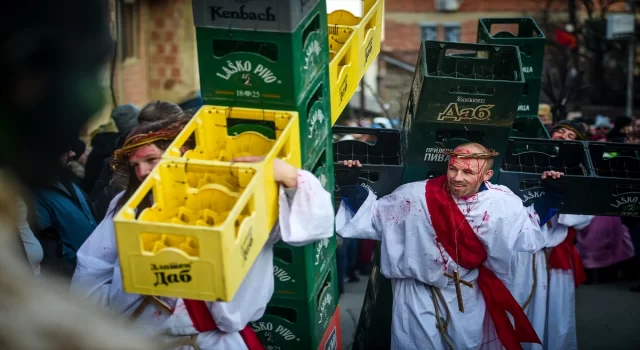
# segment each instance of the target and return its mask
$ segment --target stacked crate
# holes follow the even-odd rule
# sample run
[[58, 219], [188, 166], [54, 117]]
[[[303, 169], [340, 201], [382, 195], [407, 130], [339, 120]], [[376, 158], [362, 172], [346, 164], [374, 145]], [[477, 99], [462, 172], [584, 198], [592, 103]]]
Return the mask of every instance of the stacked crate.
[[501, 154], [494, 164], [494, 173], [497, 174], [510, 131], [516, 115], [518, 103], [524, 84], [518, 48], [513, 46], [426, 41], [422, 42], [409, 98], [403, 122], [403, 144], [405, 156], [405, 166], [403, 183], [418, 181], [445, 174], [449, 158], [441, 152], [451, 150], [462, 143], [477, 142], [495, 150]]
[[[267, 110], [297, 111], [299, 123], [301, 167], [315, 174], [329, 191], [333, 192], [333, 158], [331, 134], [331, 104], [329, 80], [329, 57], [326, 0], [299, 1], [295, 0], [268, 0], [245, 2], [230, 0], [193, 0], [202, 97], [206, 105]], [[280, 349], [313, 349], [320, 344], [337, 310], [338, 299], [335, 255], [336, 241], [334, 237], [297, 248], [279, 241], [274, 248], [274, 265], [275, 291], [263, 317], [252, 325], [265, 347]], [[229, 135], [249, 131], [257, 132], [273, 138], [274, 126], [267, 118], [263, 120], [231, 120], [227, 122]]]
[[549, 135], [539, 119], [538, 115], [544, 59], [544, 53], [546, 42], [546, 37], [532, 18], [525, 17], [521, 18], [481, 18], [478, 23], [477, 42], [485, 44], [511, 45], [519, 47], [523, 73], [525, 80], [523, 92], [519, 99], [519, 103], [517, 111], [517, 118], [513, 128], [512, 136], [549, 139]]

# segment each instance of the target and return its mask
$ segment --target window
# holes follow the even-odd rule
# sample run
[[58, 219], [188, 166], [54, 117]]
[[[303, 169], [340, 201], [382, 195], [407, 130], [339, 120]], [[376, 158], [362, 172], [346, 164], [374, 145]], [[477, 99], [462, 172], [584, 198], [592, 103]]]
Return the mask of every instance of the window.
[[437, 23], [425, 22], [424, 22], [420, 24], [421, 26], [422, 41], [436, 41], [437, 39]]
[[460, 38], [461, 32], [460, 27], [460, 23], [450, 22], [448, 23], [443, 23], [444, 31], [444, 35], [445, 41], [450, 42], [460, 42]]
[[140, 33], [139, 20], [139, 5], [138, 1], [132, 0], [121, 0], [121, 14], [120, 18], [121, 24], [121, 31], [119, 40], [121, 41], [120, 47], [122, 51], [121, 57], [123, 62], [138, 57], [138, 45], [139, 41], [138, 38]]

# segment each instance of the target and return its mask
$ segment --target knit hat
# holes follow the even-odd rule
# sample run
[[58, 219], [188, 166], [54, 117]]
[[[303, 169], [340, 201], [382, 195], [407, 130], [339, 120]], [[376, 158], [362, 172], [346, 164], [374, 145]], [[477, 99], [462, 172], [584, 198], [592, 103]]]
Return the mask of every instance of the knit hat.
[[553, 127], [552, 131], [553, 131], [564, 128], [564, 129], [568, 129], [575, 132], [576, 134], [576, 140], [583, 140], [585, 139], [586, 131], [584, 127], [583, 123], [582, 123], [575, 121], [568, 120], [564, 120], [559, 122]]
[[138, 123], [137, 119], [139, 112], [138, 108], [131, 104], [127, 104], [118, 106], [112, 111], [111, 116], [115, 122], [119, 130], [121, 135], [125, 135], [129, 133]]

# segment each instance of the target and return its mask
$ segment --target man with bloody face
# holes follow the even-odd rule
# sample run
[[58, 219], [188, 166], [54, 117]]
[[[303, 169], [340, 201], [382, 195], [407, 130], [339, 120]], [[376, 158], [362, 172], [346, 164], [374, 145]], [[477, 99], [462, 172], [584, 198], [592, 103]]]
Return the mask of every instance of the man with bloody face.
[[[381, 272], [392, 281], [393, 292], [392, 349], [469, 349], [492, 348], [521, 349], [521, 343], [541, 343], [520, 305], [505, 286], [510, 280], [510, 262], [516, 252], [533, 252], [541, 248], [540, 227], [521, 200], [506, 187], [492, 184], [488, 181], [494, 173], [491, 169], [496, 152], [476, 143], [459, 145], [455, 150], [447, 153], [450, 157], [447, 174], [431, 179], [403, 185], [387, 196], [377, 199], [374, 194], [359, 186], [341, 188], [343, 201], [336, 217], [337, 232], [344, 237], [381, 240]], [[345, 161], [346, 166], [360, 166], [359, 162]], [[509, 319], [508, 313], [514, 318], [514, 325]], [[546, 176], [558, 176], [550, 171]]]

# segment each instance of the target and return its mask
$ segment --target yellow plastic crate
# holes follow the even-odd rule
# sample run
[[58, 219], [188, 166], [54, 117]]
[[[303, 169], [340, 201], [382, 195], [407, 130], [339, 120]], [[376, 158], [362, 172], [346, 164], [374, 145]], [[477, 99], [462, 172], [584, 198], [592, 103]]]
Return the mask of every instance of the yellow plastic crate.
[[362, 0], [364, 16], [358, 17], [345, 10], [337, 10], [328, 15], [329, 31], [330, 60], [332, 117], [332, 126], [357, 90], [357, 86], [367, 70], [380, 52], [384, 6], [384, 0]]
[[[267, 223], [267, 213], [264, 209], [266, 193], [259, 170], [248, 164], [230, 164], [209, 165], [183, 161], [162, 160], [118, 213], [114, 220], [124, 288], [126, 292], [140, 294], [208, 300], [230, 301], [268, 239], [271, 227]], [[143, 202], [153, 196], [153, 205], [144, 207]]]
[[355, 29], [347, 26], [333, 25], [329, 25], [329, 32], [330, 66], [329, 72], [330, 76], [331, 116], [331, 124], [334, 125], [336, 121], [356, 91], [360, 79], [358, 69], [358, 47], [355, 41]]
[[364, 17], [357, 17], [345, 10], [338, 10], [331, 13], [328, 18], [328, 23], [355, 27], [356, 31], [355, 38], [355, 42], [358, 47], [358, 70], [360, 80], [376, 57], [380, 54], [384, 4], [384, 0], [362, 0]]
[[[263, 167], [268, 170], [260, 174], [266, 196], [266, 201], [263, 207], [267, 214], [267, 225], [271, 228], [276, 222], [278, 215], [278, 187], [273, 178], [273, 161], [276, 157], [286, 161], [297, 168], [301, 168], [301, 155], [298, 113], [289, 111], [265, 110], [216, 106], [203, 106], [185, 127], [163, 155], [164, 159], [184, 159], [198, 163], [211, 164], [218, 164], [222, 162], [229, 162], [234, 158], [247, 155], [266, 156], [265, 161], [251, 165], [259, 169]], [[229, 118], [253, 121], [269, 121], [274, 123], [276, 132], [276, 140], [271, 140], [256, 132], [249, 131], [230, 137], [227, 132], [227, 122]], [[182, 154], [182, 147], [191, 137], [195, 137], [195, 148]]]

